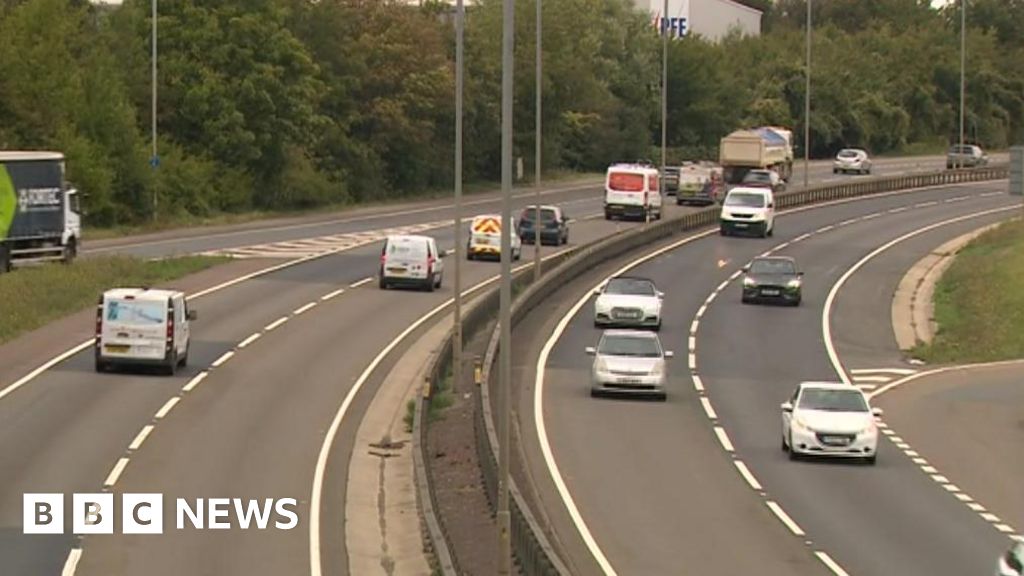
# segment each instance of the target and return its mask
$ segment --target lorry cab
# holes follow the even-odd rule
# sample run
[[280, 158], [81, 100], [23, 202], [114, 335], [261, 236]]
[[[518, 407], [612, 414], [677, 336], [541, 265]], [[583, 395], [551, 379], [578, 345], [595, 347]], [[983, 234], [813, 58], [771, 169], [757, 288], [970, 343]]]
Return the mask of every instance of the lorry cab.
[[[500, 259], [501, 251], [502, 220], [500, 215], [480, 215], [473, 218], [470, 227], [470, 235], [467, 245], [467, 259], [472, 260], [484, 257], [491, 257]], [[521, 239], [514, 229], [510, 228], [508, 232], [510, 239], [511, 253], [514, 260], [519, 260], [521, 256]]]
[[105, 291], [97, 304], [95, 335], [95, 368], [98, 373], [120, 365], [158, 366], [171, 376], [177, 368], [187, 365], [190, 343], [190, 322], [196, 319], [196, 312], [189, 309], [185, 294], [179, 291], [139, 288], [118, 288]]
[[660, 219], [662, 215], [662, 197], [659, 185], [659, 172], [654, 166], [639, 164], [614, 164], [608, 168], [606, 175], [604, 208], [605, 220], [617, 218]]
[[429, 236], [419, 235], [391, 235], [386, 238], [381, 254], [379, 277], [379, 286], [382, 290], [396, 285], [416, 286], [432, 291], [442, 286], [444, 265], [443, 259], [445, 254], [438, 249], [435, 239]]
[[771, 236], [774, 231], [774, 220], [775, 214], [774, 195], [770, 188], [744, 187], [736, 187], [729, 191], [722, 205], [720, 216], [720, 233], [724, 236], [743, 233], [754, 234], [761, 237]]

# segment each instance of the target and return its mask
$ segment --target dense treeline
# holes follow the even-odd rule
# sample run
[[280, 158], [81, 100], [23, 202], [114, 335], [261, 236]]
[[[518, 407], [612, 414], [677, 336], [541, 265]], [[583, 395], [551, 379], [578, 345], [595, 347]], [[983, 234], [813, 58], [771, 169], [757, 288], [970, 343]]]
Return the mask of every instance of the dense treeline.
[[[161, 218], [181, 218], [255, 209], [292, 209], [401, 196], [451, 185], [454, 120], [453, 29], [448, 6], [429, 0], [418, 6], [377, 0], [161, 0], [159, 4], [159, 169], [150, 169], [150, 0], [126, 0], [120, 8], [98, 8], [83, 0], [0, 0], [0, 148], [53, 148], [68, 153], [70, 178], [85, 192], [92, 224], [138, 223], [152, 216], [156, 197]], [[924, 0], [831, 0], [815, 3], [812, 135], [812, 154], [826, 155], [845, 145], [862, 145], [877, 153], [919, 147], [940, 148], [956, 134], [959, 87], [959, 20], [955, 10], [936, 11]], [[611, 160], [647, 156], [652, 143], [660, 141], [660, 46], [647, 14], [635, 10], [632, 0], [560, 0], [544, 2], [544, 156], [546, 169], [599, 170]], [[763, 37], [731, 37], [714, 44], [695, 37], [673, 42], [670, 52], [669, 144], [687, 156], [713, 156], [720, 136], [742, 125], [777, 124], [800, 129], [804, 94], [804, 0], [779, 0], [765, 16]], [[990, 148], [1024, 140], [1024, 0], [971, 0], [968, 46], [968, 136]], [[480, 0], [467, 15], [465, 168], [468, 179], [494, 179], [499, 175], [501, 0]], [[517, 0], [515, 147], [531, 174], [534, 118], [533, 0]]]

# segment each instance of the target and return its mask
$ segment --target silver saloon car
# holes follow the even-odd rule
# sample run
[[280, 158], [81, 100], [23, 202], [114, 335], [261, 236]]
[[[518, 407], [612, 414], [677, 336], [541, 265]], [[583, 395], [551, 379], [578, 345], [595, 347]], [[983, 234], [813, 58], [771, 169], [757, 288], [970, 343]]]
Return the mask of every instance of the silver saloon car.
[[647, 396], [652, 396], [660, 400], [666, 400], [667, 359], [673, 356], [673, 352], [664, 350], [657, 334], [648, 331], [628, 330], [608, 330], [603, 333], [597, 348], [587, 348], [587, 353], [595, 357], [592, 369], [591, 396], [599, 396], [605, 394]]

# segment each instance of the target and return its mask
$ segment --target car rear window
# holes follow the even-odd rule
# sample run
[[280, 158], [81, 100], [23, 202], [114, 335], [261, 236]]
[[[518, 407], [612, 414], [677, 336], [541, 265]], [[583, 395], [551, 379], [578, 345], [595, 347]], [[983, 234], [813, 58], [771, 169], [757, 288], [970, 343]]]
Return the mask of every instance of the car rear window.
[[158, 325], [164, 323], [166, 316], [166, 305], [159, 302], [145, 301], [136, 301], [120, 299], [111, 299], [106, 302], [105, 322], [135, 325]]
[[[541, 218], [543, 222], [550, 222], [555, 220], [556, 213], [552, 208], [545, 209], [541, 208]], [[536, 211], [534, 208], [528, 208], [523, 210], [521, 216], [521, 220], [525, 220], [533, 222]]]
[[639, 192], [644, 190], [644, 175], [640, 174], [619, 172], [610, 172], [608, 179], [608, 187], [612, 190], [622, 192]]
[[843, 158], [854, 158], [858, 156], [857, 151], [853, 150], [843, 150], [839, 152], [838, 157]]

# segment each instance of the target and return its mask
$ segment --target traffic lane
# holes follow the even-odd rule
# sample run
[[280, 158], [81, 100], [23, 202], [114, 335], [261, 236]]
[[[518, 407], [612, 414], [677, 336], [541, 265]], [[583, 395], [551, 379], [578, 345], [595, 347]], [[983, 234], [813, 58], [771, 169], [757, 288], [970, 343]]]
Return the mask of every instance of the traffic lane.
[[[776, 239], [710, 238], [686, 245], [652, 261], [652, 277], [657, 273], [658, 282], [668, 293], [666, 301], [666, 322], [689, 321], [708, 293], [737, 267], [755, 255], [782, 240], [811, 232], [827, 223], [856, 217], [879, 210], [897, 209], [919, 201], [962, 197], [991, 191], [983, 185], [951, 187], [884, 196], [815, 208], [779, 217]], [[517, 382], [525, 382], [518, 394], [520, 428], [526, 436], [524, 455], [526, 472], [537, 488], [540, 501], [548, 503], [543, 508], [553, 524], [556, 537], [568, 550], [571, 559], [593, 570], [597, 568], [560, 500], [539, 450], [532, 406], [533, 366], [544, 337], [533, 342], [529, 357], [515, 360]], [[561, 316], [546, 303], [533, 314], [546, 319], [544, 328], [524, 332], [528, 334], [549, 334]], [[575, 291], [566, 293], [565, 298], [571, 302], [600, 279], [601, 274], [595, 274], [589, 283], [583, 281]], [[547, 403], [548, 413], [561, 415], [575, 413], [578, 405], [553, 407]], [[556, 454], [565, 453], [557, 447], [566, 431], [558, 428], [550, 433]], [[591, 473], [578, 472], [572, 467], [561, 467], [567, 477], [594, 477]], [[665, 338], [665, 343], [676, 350], [685, 351], [686, 342]], [[659, 475], [661, 459], [646, 467], [649, 475]], [[673, 284], [682, 277], [686, 283], [684, 289], [672, 289]], [[590, 521], [585, 504], [578, 503], [585, 518]], [[662, 495], [667, 500], [678, 496], [674, 493]], [[579, 377], [589, 379], [589, 372], [584, 371]], [[681, 360], [677, 359], [674, 365], [677, 371]], [[613, 271], [615, 267], [606, 267], [606, 273]], [[558, 426], [557, 420], [548, 424], [553, 427]], [[667, 446], [666, 451], [673, 451], [675, 446]], [[518, 355], [523, 349], [517, 348], [514, 354]]]
[[875, 398], [874, 403], [884, 408], [887, 424], [942, 474], [989, 510], [1019, 530], [1024, 529], [1024, 495], [1018, 483], [1010, 480], [1024, 476], [1024, 464], [1018, 456], [1024, 441], [1024, 390], [1021, 386], [1022, 363], [1010, 365], [957, 369], [916, 379]]
[[[798, 308], [741, 305], [735, 283], [710, 307], [701, 323], [697, 343], [697, 364], [717, 413], [733, 442], [763, 486], [812, 539], [849, 572], [861, 574], [925, 573], [932, 574], [962, 574], [991, 566], [993, 556], [1004, 543], [996, 532], [881, 440], [877, 467], [845, 462], [790, 462], [782, 451], [779, 404], [788, 398], [798, 382], [806, 380], [838, 380], [827, 357], [821, 334], [821, 310], [829, 289], [844, 271], [872, 248], [911, 230], [967, 211], [965, 206], [952, 204], [901, 212], [844, 226], [795, 244], [781, 253], [796, 257], [805, 269], [804, 304]], [[997, 199], [980, 200], [978, 208], [999, 204]]]
[[[970, 232], [990, 223], [1002, 221], [1017, 215], [1013, 210], [953, 223], [910, 238], [891, 247], [865, 263], [856, 273], [849, 277], [834, 302], [832, 312], [833, 343], [846, 371], [893, 368], [914, 369], [906, 361], [895, 339], [892, 321], [892, 300], [899, 283], [910, 268], [945, 241]], [[867, 375], [851, 374], [856, 383], [868, 390], [898, 377], [895, 373], [879, 373]], [[1014, 205], [1014, 199], [1004, 197], [988, 199], [971, 206], [962, 206], [956, 209], [960, 214], [984, 210], [987, 206]], [[873, 246], [872, 242], [861, 244], [865, 256]]]
[[[678, 354], [670, 360], [667, 402], [589, 397], [591, 358], [583, 349], [597, 344], [602, 331], [593, 327], [592, 306], [586, 306], [574, 319], [550, 355], [545, 378], [545, 418], [555, 459], [565, 474], [566, 483], [592, 534], [618, 574], [675, 574], [685, 567], [700, 574], [826, 574], [827, 570], [807, 553], [801, 541], [792, 538], [738, 476], [730, 458], [719, 447], [688, 376], [686, 354], [689, 319], [679, 313], [679, 302], [672, 301], [660, 334], [665, 346]], [[589, 566], [586, 548], [572, 547], [575, 566]], [[516, 362], [526, 374], [534, 372], [525, 368], [537, 359], [535, 354]], [[692, 274], [713, 273], [714, 263], [687, 270]], [[640, 276], [653, 276], [656, 265], [635, 270]], [[572, 534], [572, 524], [557, 526], [558, 534]], [[743, 553], [735, 554], [736, 542], [742, 542]], [[580, 574], [600, 574], [596, 567]]]
[[[145, 540], [129, 536], [87, 539], [78, 574], [136, 573], [159, 574], [205, 573], [213, 566], [216, 574], [278, 574], [309, 570], [309, 492], [323, 436], [345, 395], [377, 352], [422, 315], [451, 297], [453, 287], [447, 279], [444, 288], [434, 293], [400, 290], [381, 291], [374, 285], [363, 286], [310, 311], [253, 344], [204, 381], [168, 416], [134, 456], [116, 489], [192, 496], [291, 497], [299, 500], [300, 527], [288, 532], [231, 530], [215, 533], [188, 530]], [[385, 374], [404, 346], [400, 346], [366, 383], [347, 413], [328, 462], [322, 524], [325, 575], [348, 573], [344, 545], [345, 482], [359, 418]], [[469, 262], [464, 265], [466, 286], [495, 276], [498, 269], [495, 263]], [[606, 235], [610, 226], [601, 221], [578, 225], [573, 231], [581, 243]]]
[[[22, 494], [40, 492], [96, 492], [135, 435], [189, 379], [249, 335], [306, 303], [360, 278], [362, 270], [374, 270], [378, 257], [371, 251], [365, 251], [362, 264], [352, 265], [351, 253], [312, 261], [257, 278], [205, 297], [194, 305], [201, 317], [193, 326], [193, 341], [188, 367], [173, 378], [153, 375], [152, 371], [123, 371], [111, 374], [96, 374], [93, 369], [91, 348], [47, 371], [0, 402], [0, 525], [20, 528], [8, 533], [0, 546], [11, 553], [2, 555], [5, 575], [11, 565], [25, 566], [24, 574], [42, 574], [54, 551], [36, 549], [37, 543], [47, 539], [21, 535]], [[53, 540], [61, 547], [68, 542]]]
[[[451, 201], [440, 205], [408, 208], [366, 217], [344, 217], [327, 221], [208, 233], [191, 236], [149, 239], [135, 238], [110, 244], [102, 244], [93, 248], [87, 246], [81, 251], [85, 255], [117, 253], [149, 258], [188, 254], [277, 242], [298, 240], [342, 234], [382, 230], [455, 218]], [[560, 188], [543, 191], [542, 203], [566, 206], [572, 216], [577, 208], [592, 210], [592, 205], [600, 206], [602, 193], [601, 185], [579, 184], [566, 189]], [[489, 196], [481, 199], [466, 198], [462, 212], [466, 217], [482, 213], [500, 213], [501, 197]], [[513, 200], [514, 215], [517, 216], [522, 207], [533, 204], [535, 197], [533, 192], [517, 192]]]

